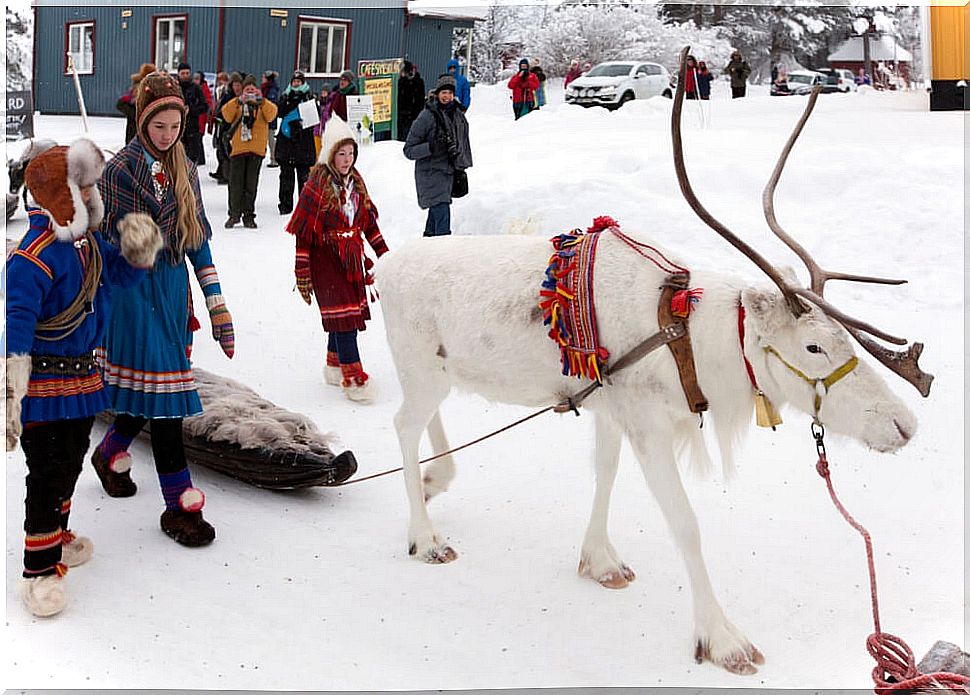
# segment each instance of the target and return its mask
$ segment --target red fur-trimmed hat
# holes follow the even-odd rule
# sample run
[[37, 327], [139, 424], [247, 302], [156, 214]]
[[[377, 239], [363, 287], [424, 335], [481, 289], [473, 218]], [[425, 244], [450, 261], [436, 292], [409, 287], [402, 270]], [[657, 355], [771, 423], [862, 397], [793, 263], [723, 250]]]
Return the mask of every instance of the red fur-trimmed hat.
[[[24, 182], [32, 198], [49, 216], [59, 239], [78, 239], [90, 229], [99, 226], [104, 216], [103, 203], [96, 185], [105, 167], [105, 161], [102, 151], [90, 140], [82, 138], [70, 145], [53, 147], [32, 159], [24, 172]], [[81, 194], [81, 188], [93, 187], [88, 202], [84, 203]]]
[[143, 78], [136, 89], [135, 102], [138, 133], [141, 137], [142, 143], [156, 159], [162, 157], [164, 153], [158, 151], [153, 145], [146, 129], [149, 120], [162, 111], [169, 109], [178, 111], [181, 115], [180, 140], [184, 130], [187, 112], [181, 88], [178, 81], [174, 76], [154, 71]]

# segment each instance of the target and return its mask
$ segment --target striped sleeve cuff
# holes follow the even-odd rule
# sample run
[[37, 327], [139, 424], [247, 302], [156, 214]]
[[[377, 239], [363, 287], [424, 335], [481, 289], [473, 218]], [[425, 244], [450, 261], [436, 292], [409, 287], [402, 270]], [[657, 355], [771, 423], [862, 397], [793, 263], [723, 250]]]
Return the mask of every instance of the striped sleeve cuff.
[[217, 294], [221, 294], [221, 288], [219, 278], [214, 265], [207, 265], [197, 269], [196, 274], [199, 284], [205, 296], [209, 296]]

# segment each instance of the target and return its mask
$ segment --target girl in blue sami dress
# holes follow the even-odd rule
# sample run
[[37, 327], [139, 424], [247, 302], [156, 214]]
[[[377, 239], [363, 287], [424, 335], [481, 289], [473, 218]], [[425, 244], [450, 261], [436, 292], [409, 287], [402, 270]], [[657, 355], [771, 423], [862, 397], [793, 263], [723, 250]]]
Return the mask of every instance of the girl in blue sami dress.
[[143, 279], [162, 243], [157, 225], [146, 215], [128, 215], [118, 223], [121, 250], [106, 243], [94, 229], [101, 223], [103, 209], [96, 185], [104, 167], [104, 155], [91, 141], [82, 139], [68, 147], [54, 147], [32, 160], [25, 173], [25, 184], [39, 207], [28, 207], [29, 229], [6, 263], [6, 450], [15, 449], [18, 436], [26, 458], [25, 543], [22, 597], [32, 614], [43, 617], [59, 613], [66, 604], [63, 580], [68, 568], [82, 564], [92, 557], [94, 543], [69, 531], [71, 500], [87, 449], [94, 416], [109, 405], [92, 353], [103, 342], [112, 294]]
[[146, 423], [150, 423], [152, 451], [165, 505], [161, 520], [162, 530], [179, 543], [189, 546], [206, 545], [215, 538], [215, 529], [202, 517], [204, 494], [193, 486], [183, 450], [182, 419], [202, 412], [190, 365], [191, 331], [199, 328], [189, 289], [188, 257], [204, 294], [213, 336], [230, 359], [234, 352], [234, 333], [209, 248], [211, 230], [205, 215], [195, 165], [188, 162], [180, 138], [185, 126], [186, 111], [179, 85], [173, 77], [155, 72], [142, 80], [135, 95], [138, 135], [108, 163], [100, 185], [105, 204], [104, 234], [109, 243], [118, 241], [117, 221], [132, 211], [149, 213], [161, 229], [164, 247], [146, 280], [116, 296], [102, 356], [103, 375], [115, 421], [92, 455], [92, 462], [107, 493], [118, 498], [133, 495], [137, 489], [129, 474], [131, 459], [126, 449]]

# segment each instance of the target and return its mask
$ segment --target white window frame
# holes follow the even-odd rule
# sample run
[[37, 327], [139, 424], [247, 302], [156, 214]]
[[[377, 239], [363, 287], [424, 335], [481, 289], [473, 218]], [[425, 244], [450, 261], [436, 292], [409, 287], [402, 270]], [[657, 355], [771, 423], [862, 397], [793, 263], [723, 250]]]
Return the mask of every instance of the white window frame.
[[[351, 21], [307, 16], [299, 16], [298, 23], [296, 61], [296, 69], [302, 71], [309, 77], [321, 77], [325, 78], [338, 76], [348, 66], [349, 52], [349, 42], [351, 26]], [[326, 30], [327, 49], [326, 53], [328, 64], [332, 56], [334, 40], [334, 29], [343, 29], [343, 63], [336, 67], [332, 65], [318, 66], [314, 64], [321, 37], [321, 30]], [[300, 64], [301, 44], [305, 28], [312, 28], [311, 44], [309, 48], [310, 64], [304, 66]]]
[[[187, 55], [188, 16], [184, 14], [168, 16], [158, 16], [154, 18], [154, 40], [153, 53], [155, 64], [160, 69], [164, 68], [174, 72], [177, 66]], [[160, 60], [159, 51], [159, 45], [161, 32], [160, 27], [164, 23], [169, 25], [169, 41], [168, 54], [164, 60]], [[183, 40], [183, 49], [180, 54], [181, 58], [174, 53], [174, 43], [172, 39], [176, 22], [181, 22], [183, 26], [182, 34]]]
[[[87, 21], [71, 22], [66, 25], [67, 39], [67, 47], [66, 52], [72, 56], [75, 68], [79, 75], [90, 75], [94, 73], [95, 48], [95, 20]], [[85, 62], [84, 39], [85, 29], [90, 33], [90, 46], [89, 61]], [[74, 34], [78, 34], [80, 53], [71, 52]], [[66, 55], [65, 57], [65, 74], [71, 74]]]

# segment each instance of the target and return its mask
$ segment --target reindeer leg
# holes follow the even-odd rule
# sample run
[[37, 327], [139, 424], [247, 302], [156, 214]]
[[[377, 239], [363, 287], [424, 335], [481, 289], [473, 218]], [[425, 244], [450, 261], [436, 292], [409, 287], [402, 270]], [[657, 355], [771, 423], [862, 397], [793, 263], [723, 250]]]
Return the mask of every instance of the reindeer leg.
[[707, 659], [733, 673], [741, 675], [754, 674], [757, 670], [755, 665], [764, 663], [764, 657], [725, 616], [715, 596], [702, 555], [697, 521], [681, 481], [670, 443], [650, 440], [641, 434], [631, 440], [647, 482], [661, 509], [684, 559], [691, 584], [695, 624], [695, 658], [699, 662]]
[[[418, 462], [418, 452], [420, 437], [447, 392], [447, 385], [440, 397], [426, 391], [418, 396], [409, 393], [402, 379], [402, 388], [405, 392], [402, 405], [394, 417], [402, 452], [404, 480], [408, 498], [410, 514], [408, 533], [409, 554], [425, 562], [436, 564], [446, 563], [457, 559], [457, 553], [448, 545], [440, 541], [427, 512], [421, 472]], [[431, 385], [425, 384], [421, 392]]]
[[[425, 467], [423, 476], [424, 490], [424, 498], [426, 502], [438, 494], [446, 491], [455, 474], [455, 468], [452, 456], [448, 455], [432, 462]], [[450, 448], [443, 426], [440, 415], [440, 410], [436, 410], [429, 423], [427, 429], [433, 452], [436, 455]]]
[[615, 589], [624, 588], [635, 578], [634, 572], [620, 560], [608, 537], [608, 522], [610, 498], [616, 476], [622, 439], [622, 433], [605, 413], [596, 413], [596, 430], [595, 465], [596, 475], [594, 503], [582, 548], [578, 571], [581, 576], [588, 576], [607, 588]]

